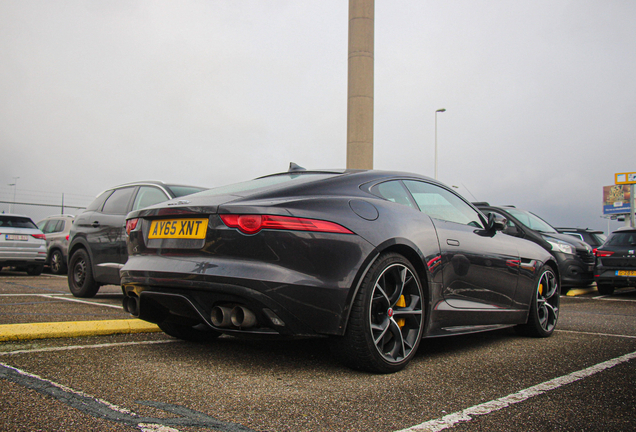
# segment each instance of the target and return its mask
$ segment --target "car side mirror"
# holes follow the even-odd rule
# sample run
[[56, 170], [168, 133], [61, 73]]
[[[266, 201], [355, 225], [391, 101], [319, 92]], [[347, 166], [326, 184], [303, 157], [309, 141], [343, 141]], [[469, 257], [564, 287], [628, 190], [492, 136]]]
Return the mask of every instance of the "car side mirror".
[[487, 231], [503, 231], [505, 228], [507, 223], [507, 219], [500, 215], [493, 213], [489, 213], [488, 218]]

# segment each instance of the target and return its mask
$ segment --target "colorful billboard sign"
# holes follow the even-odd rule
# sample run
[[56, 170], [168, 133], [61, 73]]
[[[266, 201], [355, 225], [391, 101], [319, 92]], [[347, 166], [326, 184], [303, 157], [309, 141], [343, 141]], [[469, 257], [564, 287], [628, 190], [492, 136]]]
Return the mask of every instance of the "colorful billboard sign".
[[628, 173], [616, 173], [615, 176], [615, 184], [619, 185], [620, 184], [636, 184], [636, 172], [632, 172]]
[[603, 215], [626, 214], [630, 213], [630, 185], [612, 185], [612, 186], [603, 186]]

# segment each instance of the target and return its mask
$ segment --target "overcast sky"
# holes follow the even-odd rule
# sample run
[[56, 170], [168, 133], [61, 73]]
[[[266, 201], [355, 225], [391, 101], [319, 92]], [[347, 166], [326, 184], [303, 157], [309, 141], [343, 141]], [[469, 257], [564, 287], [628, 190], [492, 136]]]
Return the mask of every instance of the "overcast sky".
[[[290, 161], [308, 168], [345, 168], [346, 156], [348, 0], [62, 1], [0, 0], [0, 201], [37, 202], [59, 203], [64, 192], [67, 205], [85, 206], [103, 189], [126, 182], [149, 179], [213, 187], [286, 170]], [[608, 229], [602, 217], [602, 187], [614, 183], [614, 172], [636, 172], [636, 1], [480, 0], [375, 0], [375, 84], [374, 169], [407, 171], [434, 176], [434, 111], [442, 107], [448, 110], [438, 115], [439, 180], [456, 187], [467, 199], [514, 205], [536, 212], [553, 225]], [[16, 210], [37, 219], [60, 210], [16, 205]], [[0, 211], [9, 210], [10, 204], [0, 204]]]

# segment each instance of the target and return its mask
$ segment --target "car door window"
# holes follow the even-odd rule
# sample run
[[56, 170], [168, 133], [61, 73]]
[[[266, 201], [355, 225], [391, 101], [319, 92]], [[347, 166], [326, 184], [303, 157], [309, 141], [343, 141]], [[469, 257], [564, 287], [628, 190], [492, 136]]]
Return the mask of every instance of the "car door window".
[[155, 187], [145, 186], [141, 186], [138, 192], [134, 202], [132, 210], [136, 210], [150, 206], [171, 199], [160, 189]]
[[497, 215], [506, 219], [506, 223], [505, 227], [502, 232], [508, 235], [519, 237], [523, 237], [524, 235], [523, 229], [519, 226], [507, 215], [503, 213], [495, 211], [490, 210], [487, 212]]
[[410, 207], [415, 208], [415, 207], [410, 198], [408, 192], [403, 185], [401, 181], [389, 181], [378, 184], [372, 188], [372, 193], [389, 201], [409, 206]]
[[65, 231], [64, 230], [65, 221], [63, 220], [58, 220], [53, 231], [53, 232], [57, 233]]
[[458, 196], [451, 192], [438, 186], [420, 181], [406, 180], [404, 183], [410, 192], [421, 211], [433, 218], [451, 222], [483, 228], [479, 214]]
[[102, 209], [102, 213], [119, 215], [126, 214], [128, 209], [128, 205], [135, 188], [130, 187], [128, 188], [123, 188], [115, 190], [106, 201]]

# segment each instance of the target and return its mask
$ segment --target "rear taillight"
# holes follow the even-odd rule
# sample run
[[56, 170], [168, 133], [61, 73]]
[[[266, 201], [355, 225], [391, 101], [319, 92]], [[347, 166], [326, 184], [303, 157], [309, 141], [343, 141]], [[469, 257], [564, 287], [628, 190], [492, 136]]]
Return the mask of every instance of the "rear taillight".
[[348, 234], [353, 234], [350, 230], [333, 222], [311, 219], [284, 216], [264, 215], [247, 215], [225, 214], [220, 216], [226, 226], [237, 229], [246, 234], [255, 234], [264, 229], [275, 230], [308, 231], [317, 232]]
[[594, 251], [596, 257], [608, 257], [614, 254], [614, 252], [612, 251], [604, 251], [596, 249]]
[[33, 237], [37, 239], [46, 240], [46, 238], [45, 234], [31, 234], [32, 236]]
[[137, 226], [139, 220], [138, 218], [134, 218], [126, 221], [126, 231], [127, 235], [129, 235], [131, 231], [135, 230], [135, 229]]
[[66, 242], [67, 240], [68, 242], [70, 235], [67, 234], [66, 237]]

